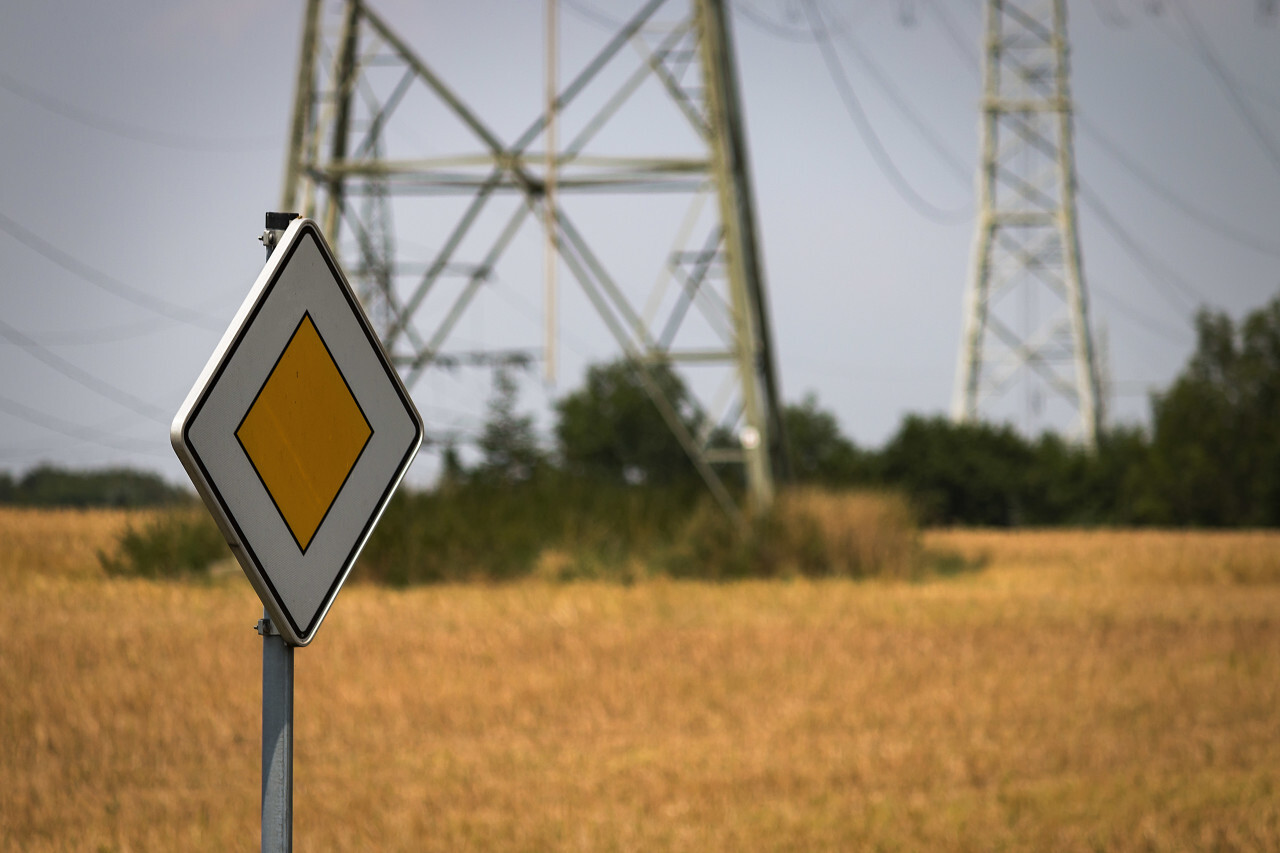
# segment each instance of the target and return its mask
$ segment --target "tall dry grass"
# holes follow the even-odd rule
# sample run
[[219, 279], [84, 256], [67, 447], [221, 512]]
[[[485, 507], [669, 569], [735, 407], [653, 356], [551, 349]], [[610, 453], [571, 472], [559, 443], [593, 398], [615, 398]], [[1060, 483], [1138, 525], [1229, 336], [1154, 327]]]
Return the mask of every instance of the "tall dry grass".
[[907, 578], [918, 570], [921, 553], [918, 527], [906, 500], [898, 494], [866, 491], [832, 491], [814, 488], [802, 488], [781, 492], [774, 509], [782, 540], [787, 541], [790, 559], [806, 559], [811, 565], [795, 567], [796, 573], [821, 576]]
[[0, 507], [0, 586], [7, 588], [46, 580], [85, 579], [101, 577], [102, 571], [97, 555], [100, 551], [113, 550], [120, 535], [131, 525], [146, 523], [157, 514], [155, 510], [79, 509], [44, 509]]
[[920, 547], [918, 526], [904, 499], [895, 494], [869, 491], [833, 491], [815, 488], [803, 488], [781, 491], [769, 511], [753, 519], [745, 536], [710, 500], [697, 505], [669, 544], [663, 543], [648, 556], [654, 571], [677, 578], [724, 580], [791, 577], [902, 578], [918, 574], [923, 567], [925, 554]]
[[997, 530], [931, 530], [923, 537], [926, 547], [955, 552], [976, 563], [994, 557], [1002, 568], [1035, 573], [1029, 576], [1053, 583], [1144, 583], [1168, 585], [1267, 585], [1280, 582], [1280, 535], [1277, 531], [1101, 530], [1070, 530], [1064, 529], [1003, 531]]
[[[927, 532], [924, 544], [986, 558], [982, 572], [912, 583], [804, 579], [713, 584], [657, 579], [633, 584], [450, 585], [395, 591], [364, 585], [344, 589], [314, 645], [297, 653], [295, 835], [299, 850], [1280, 850], [1280, 594], [1275, 535]], [[35, 585], [10, 572], [0, 578], [0, 850], [241, 850], [257, 844], [260, 641], [252, 629], [259, 607], [242, 579], [196, 584], [103, 578], [91, 553], [87, 570]]]

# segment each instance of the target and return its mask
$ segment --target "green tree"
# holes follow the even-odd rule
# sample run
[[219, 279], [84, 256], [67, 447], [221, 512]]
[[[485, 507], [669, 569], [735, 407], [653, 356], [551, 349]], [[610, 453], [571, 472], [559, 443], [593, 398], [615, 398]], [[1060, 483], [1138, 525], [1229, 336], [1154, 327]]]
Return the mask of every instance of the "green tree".
[[1156, 520], [1159, 495], [1152, 489], [1148, 475], [1151, 453], [1151, 441], [1147, 432], [1140, 427], [1113, 427], [1101, 436], [1092, 468], [1095, 500], [1107, 508], [1100, 516], [1101, 521], [1116, 524], [1145, 524]]
[[791, 404], [784, 407], [782, 416], [790, 446], [793, 472], [796, 482], [832, 485], [846, 485], [869, 480], [871, 475], [868, 457], [841, 433], [837, 420], [831, 412], [820, 409], [816, 395], [811, 392], [806, 395], [800, 404]]
[[530, 480], [543, 462], [543, 455], [537, 444], [532, 417], [515, 413], [519, 387], [506, 367], [495, 371], [493, 394], [488, 404], [487, 418], [478, 444], [483, 456], [475, 473], [478, 478], [491, 482], [514, 483]]
[[1095, 506], [1092, 480], [1093, 458], [1082, 446], [1068, 442], [1055, 433], [1046, 433], [1029, 445], [1030, 454], [1019, 489], [1019, 522], [1036, 525], [1097, 522], [1096, 514], [1105, 511]]
[[467, 474], [456, 445], [452, 439], [448, 439], [444, 445], [441, 455], [441, 471], [437, 486], [438, 490], [447, 491], [455, 490], [465, 482]]
[[1031, 454], [1022, 489], [1020, 522], [1035, 525], [1130, 523], [1143, 521], [1148, 510], [1144, 505], [1143, 473], [1149, 453], [1149, 442], [1141, 428], [1115, 427], [1100, 435], [1096, 449], [1092, 451], [1052, 433], [1046, 433], [1030, 445]]
[[73, 471], [50, 465], [41, 465], [31, 470], [15, 483], [11, 483], [7, 499], [14, 503], [38, 506], [72, 506], [77, 507], [100, 506], [129, 507], [169, 505], [188, 502], [192, 497], [184, 489], [168, 484], [157, 474], [124, 468], [115, 468], [92, 471]]
[[[693, 467], [686, 453], [643, 386], [635, 366], [623, 359], [589, 368], [584, 386], [556, 402], [558, 421], [555, 429], [560, 455], [568, 472], [616, 482], [663, 485], [687, 480], [695, 476]], [[698, 424], [691, 396], [683, 382], [665, 362], [650, 365], [651, 375], [690, 432], [695, 432]]]
[[923, 521], [932, 524], [971, 524], [1005, 526], [1024, 522], [1026, 515], [1027, 472], [1035, 456], [1030, 444], [1010, 427], [978, 423], [956, 424], [945, 418], [909, 415], [882, 452], [881, 463], [884, 481], [905, 490]]
[[1197, 348], [1186, 368], [1167, 392], [1153, 398], [1153, 435], [1148, 477], [1154, 499], [1148, 501], [1152, 520], [1165, 523], [1225, 526], [1280, 524], [1280, 302], [1280, 297], [1248, 315], [1239, 327], [1224, 313], [1202, 311], [1197, 318]]

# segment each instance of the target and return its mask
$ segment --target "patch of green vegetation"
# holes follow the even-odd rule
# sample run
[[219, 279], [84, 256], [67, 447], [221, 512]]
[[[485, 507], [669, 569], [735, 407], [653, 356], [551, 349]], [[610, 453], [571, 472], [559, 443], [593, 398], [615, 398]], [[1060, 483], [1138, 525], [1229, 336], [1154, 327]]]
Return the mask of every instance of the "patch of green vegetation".
[[161, 512], [144, 525], [127, 527], [113, 553], [99, 552], [99, 559], [107, 574], [114, 577], [175, 578], [206, 575], [213, 564], [231, 556], [221, 531], [203, 508]]
[[51, 507], [112, 507], [123, 508], [186, 505], [192, 504], [192, 495], [186, 490], [169, 484], [156, 474], [125, 468], [115, 468], [90, 471], [75, 471], [42, 464], [17, 479], [7, 473], [0, 473], [0, 503], [28, 506]]
[[697, 487], [632, 486], [547, 472], [526, 482], [498, 485], [476, 481], [430, 492], [403, 492], [394, 499], [362, 554], [358, 577], [399, 586], [428, 582], [499, 581], [535, 576], [553, 580], [606, 579], [629, 582], [647, 574], [718, 580], [790, 576], [911, 577], [921, 556], [917, 528], [900, 497], [878, 493], [804, 491], [782, 496], [773, 510], [753, 520], [744, 533]]
[[508, 580], [537, 573], [558, 579], [620, 577], [635, 573], [634, 561], [654, 552], [678, 530], [700, 499], [696, 487], [666, 488], [621, 485], [566, 476], [550, 470], [523, 482], [492, 482], [481, 480], [421, 492], [401, 490], [389, 505], [363, 552], [357, 575], [393, 585], [470, 580]]
[[921, 582], [938, 578], [953, 578], [978, 572], [985, 568], [990, 560], [989, 556], [984, 554], [970, 558], [952, 550], [926, 549], [921, 552], [916, 571], [912, 579]]

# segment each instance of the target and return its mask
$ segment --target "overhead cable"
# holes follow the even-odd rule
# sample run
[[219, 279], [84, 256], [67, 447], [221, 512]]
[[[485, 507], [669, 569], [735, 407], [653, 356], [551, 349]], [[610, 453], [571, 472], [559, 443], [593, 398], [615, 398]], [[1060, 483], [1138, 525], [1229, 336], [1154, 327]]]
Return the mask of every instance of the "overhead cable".
[[[1082, 183], [1079, 187], [1079, 197], [1106, 225], [1110, 234], [1139, 264], [1147, 274], [1150, 281], [1156, 285], [1157, 291], [1180, 316], [1184, 316], [1200, 304], [1214, 303], [1173, 269], [1155, 259], [1123, 225], [1120, 221], [1088, 186]], [[1175, 290], [1184, 299], [1190, 301], [1191, 305], [1174, 301]]]
[[900, 112], [913, 126], [924, 140], [938, 155], [965, 186], [970, 184], [973, 170], [962, 161], [912, 107], [888, 75], [871, 59], [870, 55], [849, 31], [844, 31], [841, 36], [860, 63]]
[[1204, 227], [1238, 244], [1269, 256], [1280, 258], [1280, 248], [1240, 229], [1218, 216], [1181, 197], [1142, 166], [1139, 162], [1106, 136], [1098, 126], [1077, 111], [1076, 117], [1085, 133], [1099, 145], [1132, 175], [1154, 193]]
[[976, 76], [980, 76], [980, 63], [978, 57], [972, 50], [970, 42], [961, 34], [960, 29], [954, 18], [951, 18], [947, 0], [926, 0], [943, 24], [944, 32]]
[[33, 339], [45, 346], [94, 346], [132, 340], [156, 334], [172, 327], [172, 322], [165, 318], [152, 317], [143, 320], [81, 329], [60, 329], [36, 331], [29, 330]]
[[100, 445], [111, 449], [129, 452], [139, 452], [158, 455], [163, 451], [163, 443], [139, 439], [131, 439], [101, 430], [69, 422], [32, 408], [24, 404], [0, 395], [0, 410], [27, 422], [78, 440]]
[[45, 240], [6, 215], [0, 212], [0, 229], [19, 242], [85, 281], [109, 293], [174, 320], [214, 331], [221, 331], [225, 328], [226, 322], [153, 295], [123, 282], [79, 260]]
[[580, 0], [558, 0], [568, 9], [582, 19], [601, 27], [613, 30], [618, 29], [625, 25], [624, 21], [613, 17]]
[[1160, 322], [1105, 288], [1100, 288], [1095, 285], [1091, 292], [1107, 301], [1122, 314], [1144, 329], [1160, 337], [1178, 344], [1186, 344], [1189, 339], [1194, 337], [1193, 331], [1189, 325], [1180, 329], [1175, 329]]
[[[614, 31], [620, 30], [629, 25], [627, 20], [613, 16], [599, 9], [596, 5], [585, 0], [558, 0], [568, 9], [582, 19], [598, 27]], [[678, 22], [659, 22], [646, 22], [640, 29], [647, 32], [666, 31], [678, 26]]]
[[972, 213], [967, 206], [958, 210], [947, 210], [937, 207], [917, 192], [896, 165], [875, 130], [854, 91], [813, 0], [800, 0], [808, 21], [831, 78], [849, 115], [855, 124], [875, 162], [901, 198], [921, 215], [939, 224], [951, 224], [967, 220]]
[[1127, 29], [1132, 26], [1132, 20], [1125, 15], [1114, 0], [1093, 0], [1093, 5], [1100, 19], [1109, 27], [1116, 29]]
[[4, 321], [0, 319], [0, 336], [17, 345], [32, 356], [78, 384], [142, 416], [167, 426], [171, 419], [165, 411], [87, 372], [44, 347]]
[[141, 127], [71, 105], [0, 70], [0, 87], [14, 95], [49, 112], [83, 125], [128, 140], [178, 150], [212, 153], [264, 150], [280, 144], [275, 136], [227, 138], [182, 134]]
[[[1280, 112], [1280, 98], [1269, 90], [1251, 81], [1245, 80], [1235, 74], [1223, 64], [1221, 69], [1239, 93], [1258, 104]], [[1202, 59], [1195, 45], [1190, 42], [1184, 28], [1172, 29], [1168, 26], [1161, 26], [1156, 29], [1180, 49], [1190, 52], [1198, 60]]]
[[1177, 7], [1197, 54], [1205, 66], [1210, 70], [1237, 114], [1266, 154], [1273, 167], [1280, 173], [1280, 144], [1267, 132], [1249, 106], [1241, 92], [1214, 52], [1200, 24], [1180, 0]]
[[[1273, 257], [1280, 257], [1280, 248], [1236, 226], [1214, 213], [1190, 201], [1176, 192], [1154, 174], [1142, 166], [1140, 162], [1105, 134], [1102, 129], [1077, 107], [1074, 114], [1083, 133], [1100, 146], [1104, 152], [1152, 192], [1205, 228], [1235, 243]], [[974, 72], [978, 73], [978, 60], [963, 37], [943, 0], [928, 0], [944, 27], [946, 33]]]
[[793, 42], [804, 43], [812, 43], [816, 39], [811, 29], [807, 28], [799, 29], [777, 22], [755, 8], [749, 0], [739, 0], [732, 5], [736, 12], [740, 13], [743, 19], [758, 29], [776, 37]]

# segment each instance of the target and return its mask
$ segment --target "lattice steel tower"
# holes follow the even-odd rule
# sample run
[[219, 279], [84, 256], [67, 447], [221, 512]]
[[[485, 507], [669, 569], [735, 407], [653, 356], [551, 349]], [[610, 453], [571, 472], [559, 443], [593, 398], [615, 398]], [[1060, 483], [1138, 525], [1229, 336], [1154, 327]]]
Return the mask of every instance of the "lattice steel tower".
[[978, 419], [980, 406], [1019, 385], [1028, 391], [1028, 403], [1046, 389], [1050, 400], [1068, 403], [1078, 416], [1079, 440], [1094, 448], [1103, 422], [1098, 366], [1089, 323], [1087, 294], [1082, 272], [1075, 197], [1076, 183], [1072, 135], [1072, 104], [1068, 82], [1068, 55], [1065, 0], [987, 0], [986, 9], [980, 169], [978, 177], [979, 207], [971, 275], [967, 290], [953, 414], [960, 421]]
[[[526, 352], [446, 350], [453, 331], [525, 226], [546, 229], [549, 244], [617, 343], [713, 493], [733, 516], [740, 512], [725, 485], [727, 471], [739, 465], [753, 507], [767, 506], [788, 465], [731, 34], [724, 0], [648, 0], [548, 102], [514, 141], [506, 141], [371, 7], [360, 0], [307, 1], [281, 209], [317, 216], [359, 287], [389, 352], [410, 386], [432, 366], [529, 357]], [[611, 263], [592, 244], [634, 228], [628, 216], [604, 217], [595, 205], [602, 194], [639, 205], [646, 198], [676, 199], [686, 212], [662, 220], [671, 229], [671, 248], [638, 283], [635, 263]], [[673, 152], [669, 133], [636, 134], [634, 123], [604, 143], [611, 124], [638, 94], [668, 107], [671, 125], [681, 125], [683, 149]], [[686, 379], [695, 399], [679, 412], [654, 371], [657, 364], [669, 365]], [[541, 271], [537, 263], [521, 265], [509, 276], [535, 296]], [[425, 220], [412, 206], [437, 204], [432, 228], [405, 225]], [[397, 122], [410, 122], [411, 134], [388, 135]], [[553, 340], [543, 350], [552, 359]]]

